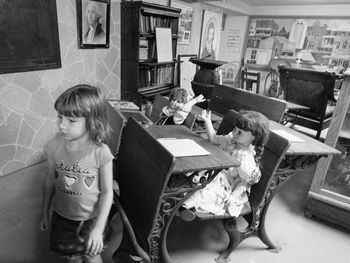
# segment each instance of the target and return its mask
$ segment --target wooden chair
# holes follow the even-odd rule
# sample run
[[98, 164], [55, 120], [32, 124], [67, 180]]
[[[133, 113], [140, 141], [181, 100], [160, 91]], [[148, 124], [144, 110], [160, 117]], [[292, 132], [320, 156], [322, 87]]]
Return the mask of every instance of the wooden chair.
[[280, 84], [285, 93], [285, 100], [310, 108], [307, 110], [292, 110], [288, 111], [294, 116], [290, 120], [290, 122], [316, 131], [315, 139], [319, 139], [320, 137], [321, 131], [329, 126], [335, 108], [336, 107], [328, 104], [328, 100], [335, 101], [333, 93], [336, 76], [334, 73], [316, 71], [280, 66], [279, 68]]
[[[114, 199], [120, 213], [123, 224], [123, 235], [121, 244], [113, 256], [115, 262], [132, 262], [128, 255], [135, 255], [143, 259], [143, 262], [150, 262], [148, 251], [147, 241], [152, 230], [155, 226], [156, 219], [152, 217], [156, 214], [155, 210], [159, 209], [161, 197], [164, 190], [163, 188], [172, 173], [172, 168], [175, 161], [175, 157], [155, 139], [137, 122], [133, 118], [129, 118], [123, 133], [123, 139], [121, 142], [118, 155], [114, 167], [114, 176], [118, 183], [120, 188], [120, 196], [115, 195]], [[138, 209], [129, 209], [134, 207], [138, 207]], [[140, 217], [142, 223], [140, 224]]]
[[[244, 216], [248, 223], [247, 229], [239, 230], [236, 223], [237, 217], [232, 217], [227, 213], [222, 216], [219, 216], [208, 213], [203, 213], [195, 212], [196, 216], [196, 219], [205, 220], [214, 219], [222, 221], [229, 236], [229, 243], [226, 249], [221, 254], [217, 261], [218, 262], [228, 262], [228, 258], [234, 249], [245, 239], [252, 236], [257, 236], [271, 251], [279, 252], [280, 248], [274, 245], [267, 235], [265, 224], [266, 214], [270, 203], [273, 197], [269, 189], [274, 187], [274, 178], [276, 171], [284, 157], [286, 152], [289, 147], [289, 141], [276, 133], [271, 132], [268, 142], [265, 146], [261, 161], [261, 170], [262, 176], [259, 182], [252, 186], [248, 201], [244, 207], [240, 216]], [[216, 134], [226, 134], [234, 129], [237, 112], [230, 110], [225, 116]]]
[[246, 70], [242, 70], [241, 73], [241, 88], [251, 92], [253, 92], [253, 87], [255, 87], [255, 93], [259, 95], [259, 91], [261, 74], [260, 72], [251, 72]]
[[[167, 106], [169, 102], [168, 98], [165, 97], [159, 94], [158, 93], [155, 97], [152, 108], [150, 116], [151, 121], [154, 123], [156, 123], [159, 119], [162, 113], [162, 111], [163, 107]], [[196, 120], [196, 116], [191, 112], [190, 112], [185, 120], [184, 125], [188, 128], [192, 130], [193, 127]]]
[[262, 113], [269, 119], [277, 122], [281, 122], [283, 117], [286, 110], [287, 104], [285, 101], [279, 100], [261, 95], [252, 93], [244, 90], [223, 85], [216, 85], [213, 91], [209, 104], [209, 109], [218, 114], [224, 117], [231, 108], [236, 111], [243, 110], [254, 110]]

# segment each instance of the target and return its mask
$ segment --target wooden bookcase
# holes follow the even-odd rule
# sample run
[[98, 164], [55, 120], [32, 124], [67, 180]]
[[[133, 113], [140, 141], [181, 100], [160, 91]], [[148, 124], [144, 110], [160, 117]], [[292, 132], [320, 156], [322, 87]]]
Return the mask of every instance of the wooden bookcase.
[[350, 229], [350, 75], [346, 74], [342, 84], [336, 106], [326, 137], [325, 143], [340, 150], [343, 154], [320, 159], [317, 165], [312, 183], [308, 194], [305, 212], [307, 216], [315, 216]]
[[[181, 62], [176, 60], [176, 56], [178, 36], [178, 26], [181, 9], [150, 3], [139, 1], [125, 1], [121, 3], [121, 99], [133, 101], [140, 107], [143, 100], [153, 99], [156, 94], [168, 94], [177, 84], [177, 64]], [[157, 52], [155, 27], [171, 28], [172, 55], [173, 59], [169, 61], [158, 63], [157, 58]]]

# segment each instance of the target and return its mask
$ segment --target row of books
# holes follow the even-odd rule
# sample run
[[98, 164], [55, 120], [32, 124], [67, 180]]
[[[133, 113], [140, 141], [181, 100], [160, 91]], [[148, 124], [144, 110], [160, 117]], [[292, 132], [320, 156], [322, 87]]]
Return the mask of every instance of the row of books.
[[[139, 50], [139, 60], [144, 61], [146, 60], [155, 61], [157, 60], [157, 49], [155, 39], [140, 39]], [[172, 41], [172, 49], [173, 53], [171, 54], [176, 54], [176, 41]]]
[[141, 13], [141, 18], [139, 19], [140, 23], [140, 33], [154, 33], [155, 31], [155, 27], [164, 27], [171, 28], [172, 35], [173, 34], [177, 34], [178, 28], [178, 24], [176, 19], [174, 19], [167, 17], [143, 15]]
[[140, 68], [139, 75], [139, 87], [144, 87], [157, 85], [161, 85], [174, 83], [174, 66], [173, 64], [171, 64], [166, 65], [161, 65], [154, 67], [148, 68], [150, 67]]

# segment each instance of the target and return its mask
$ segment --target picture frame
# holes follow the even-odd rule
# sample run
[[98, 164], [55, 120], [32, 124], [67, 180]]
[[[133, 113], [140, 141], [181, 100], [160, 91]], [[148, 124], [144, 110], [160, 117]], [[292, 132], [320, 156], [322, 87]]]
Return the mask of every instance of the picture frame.
[[0, 45], [0, 74], [32, 71], [54, 69], [62, 67], [59, 40], [56, 0], [32, 0], [29, 5], [27, 0], [8, 0], [1, 1], [0, 10], [0, 15], [2, 19]]
[[188, 90], [193, 93], [192, 89], [192, 85], [191, 83], [196, 72], [197, 68], [196, 64], [193, 63], [189, 60], [192, 58], [197, 58], [197, 54], [179, 54], [178, 56], [178, 60], [182, 61], [182, 62], [178, 64], [179, 69], [178, 73], [178, 83], [179, 87], [184, 88]]
[[202, 59], [218, 60], [220, 43], [220, 39], [222, 22], [222, 14], [208, 10], [203, 10], [203, 15], [201, 31], [200, 40], [200, 47], [198, 53], [198, 57]]
[[170, 6], [181, 9], [180, 18], [179, 17], [178, 34], [179, 36], [178, 41], [178, 45], [190, 45], [191, 41], [192, 28], [193, 14], [193, 7], [191, 7], [181, 4], [173, 2]]
[[77, 8], [77, 14], [78, 36], [78, 47], [82, 49], [97, 48], [109, 48], [109, 42], [110, 20], [110, 0], [76, 0]]

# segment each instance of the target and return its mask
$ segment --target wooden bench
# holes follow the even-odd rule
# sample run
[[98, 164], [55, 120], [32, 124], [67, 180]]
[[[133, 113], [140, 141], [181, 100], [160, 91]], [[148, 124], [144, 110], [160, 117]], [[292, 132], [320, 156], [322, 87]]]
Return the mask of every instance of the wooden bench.
[[[265, 223], [266, 213], [270, 203], [274, 195], [268, 190], [274, 187], [275, 174], [288, 149], [290, 144], [288, 140], [271, 131], [268, 142], [265, 146], [261, 161], [261, 170], [262, 176], [259, 182], [252, 186], [249, 201], [242, 210], [241, 215], [248, 221], [248, 227], [240, 232], [236, 224], [236, 218], [230, 216], [227, 212], [224, 216], [219, 216], [208, 213], [203, 213], [195, 212], [197, 218], [203, 220], [213, 219], [222, 220], [225, 228], [229, 236], [229, 243], [227, 247], [216, 260], [218, 262], [228, 262], [228, 259], [233, 250], [238, 246], [238, 244], [248, 237], [255, 236], [259, 237], [262, 242], [267, 245], [269, 249], [276, 252], [280, 252], [280, 248], [274, 245], [269, 238], [266, 232]], [[234, 128], [238, 113], [232, 110], [230, 110], [225, 116], [216, 134], [226, 134]]]
[[224, 116], [231, 109], [236, 111], [243, 110], [252, 110], [260, 112], [264, 114], [269, 119], [277, 122], [281, 122], [285, 112], [286, 112], [287, 102], [281, 100], [277, 100], [273, 98], [257, 94], [241, 89], [231, 87], [223, 85], [216, 85], [212, 93], [209, 103], [209, 109], [215, 113]]

